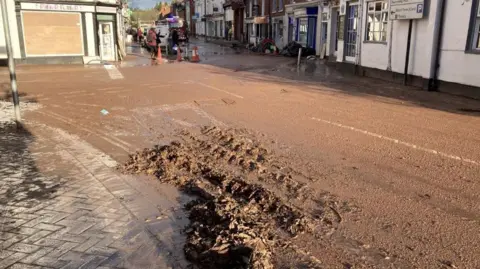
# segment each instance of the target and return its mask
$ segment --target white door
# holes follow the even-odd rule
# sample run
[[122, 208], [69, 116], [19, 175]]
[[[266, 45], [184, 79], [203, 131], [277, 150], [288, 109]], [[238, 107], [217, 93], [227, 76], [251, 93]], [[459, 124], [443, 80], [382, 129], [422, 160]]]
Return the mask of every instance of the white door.
[[113, 61], [115, 60], [115, 46], [113, 32], [113, 23], [111, 22], [100, 22], [99, 25], [100, 50], [100, 53], [102, 60]]

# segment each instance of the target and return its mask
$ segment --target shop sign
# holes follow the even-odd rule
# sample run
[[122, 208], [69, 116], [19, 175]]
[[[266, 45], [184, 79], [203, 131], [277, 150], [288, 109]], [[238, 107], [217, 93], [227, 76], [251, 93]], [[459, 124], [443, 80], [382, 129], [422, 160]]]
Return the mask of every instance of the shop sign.
[[347, 6], [346, 0], [340, 0], [340, 6], [339, 15], [342, 16], [346, 15], [346, 4]]
[[111, 7], [97, 6], [97, 8], [96, 12], [101, 13], [116, 13], [117, 11], [118, 10], [114, 7]]
[[419, 19], [423, 18], [424, 10], [424, 0], [390, 0], [390, 16], [393, 20], [412, 19]]
[[297, 9], [294, 11], [294, 15], [295, 17], [299, 17], [306, 16], [307, 15], [306, 8], [301, 8], [303, 9]]
[[21, 3], [21, 9], [35, 10], [56, 11], [78, 12], [94, 12], [94, 7], [92, 6], [72, 5], [62, 4], [57, 4], [35, 3]]
[[256, 24], [268, 24], [268, 18], [270, 18], [265, 16], [263, 17], [255, 17], [253, 23]]

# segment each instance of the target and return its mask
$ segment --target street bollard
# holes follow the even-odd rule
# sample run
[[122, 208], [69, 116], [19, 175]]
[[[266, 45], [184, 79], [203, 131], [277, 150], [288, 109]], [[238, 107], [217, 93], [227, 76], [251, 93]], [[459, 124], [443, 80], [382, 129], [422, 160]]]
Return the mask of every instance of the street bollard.
[[297, 68], [299, 71], [300, 67], [300, 63], [301, 59], [302, 48], [299, 48], [297, 63]]

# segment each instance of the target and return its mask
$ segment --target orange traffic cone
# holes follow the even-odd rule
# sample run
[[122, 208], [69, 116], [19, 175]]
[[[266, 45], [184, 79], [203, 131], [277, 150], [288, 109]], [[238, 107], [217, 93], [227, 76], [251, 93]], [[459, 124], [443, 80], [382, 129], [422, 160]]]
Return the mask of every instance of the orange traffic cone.
[[192, 55], [191, 62], [199, 62], [200, 60], [198, 53], [198, 49], [197, 46], [194, 46], [192, 51]]
[[157, 61], [159, 63], [163, 63], [162, 55], [161, 51], [161, 47], [159, 46], [158, 46]]
[[182, 51], [179, 46], [178, 48], [177, 46], [177, 61], [180, 62], [183, 60], [182, 55]]

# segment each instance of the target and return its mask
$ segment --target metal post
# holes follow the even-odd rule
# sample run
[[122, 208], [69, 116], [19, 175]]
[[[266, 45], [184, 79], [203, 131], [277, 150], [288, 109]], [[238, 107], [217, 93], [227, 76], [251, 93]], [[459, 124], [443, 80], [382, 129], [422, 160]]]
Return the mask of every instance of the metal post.
[[9, 26], [7, 10], [6, 0], [1, 0], [1, 4], [3, 23], [5, 36], [5, 40], [7, 52], [9, 72], [10, 73], [11, 87], [14, 106], [15, 121], [18, 129], [21, 127], [21, 118], [19, 104], [19, 99], [17, 85], [15, 68], [14, 57], [12, 49], [10, 30]]
[[204, 9], [204, 20], [205, 18], [204, 24], [204, 28], [205, 42], [207, 42], [207, 21], [206, 17], [207, 7], [207, 0], [203, 1], [205, 2]]
[[300, 67], [301, 56], [302, 52], [302, 48], [299, 48], [298, 56], [297, 61], [297, 69], [301, 68]]
[[408, 74], [409, 60], [411, 43], [412, 27], [413, 21], [411, 18], [409, 21], [409, 25], [407, 41], [406, 56], [405, 60], [404, 77], [404, 84], [406, 87], [407, 83]]

